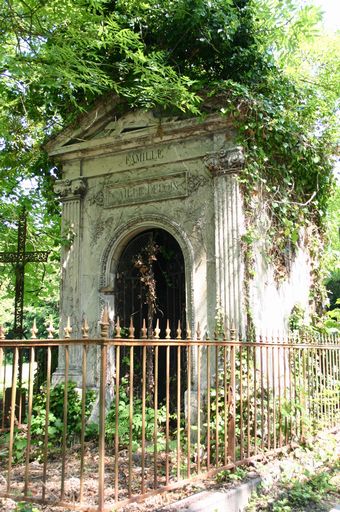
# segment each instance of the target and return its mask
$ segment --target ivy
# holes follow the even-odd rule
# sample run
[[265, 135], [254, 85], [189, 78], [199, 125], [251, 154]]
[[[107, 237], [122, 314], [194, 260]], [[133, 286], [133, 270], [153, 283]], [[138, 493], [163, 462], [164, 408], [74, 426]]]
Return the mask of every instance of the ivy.
[[[332, 130], [328, 130], [315, 115], [310, 113], [310, 106], [306, 100], [306, 88], [302, 89], [291, 83], [282, 73], [278, 73], [277, 79], [271, 78], [270, 88], [258, 92], [244, 86], [240, 89], [237, 84], [226, 80], [223, 90], [219, 84], [219, 92], [224, 98], [225, 105], [222, 109], [222, 113], [233, 118], [239, 134], [239, 143], [245, 148], [246, 162], [245, 167], [239, 179], [243, 191], [248, 224], [248, 229], [242, 240], [245, 248], [250, 247], [258, 240], [262, 240], [268, 259], [274, 266], [277, 279], [286, 277], [293, 257], [299, 244], [303, 242], [314, 256], [319, 252], [324, 233], [324, 221], [333, 184], [332, 170], [333, 166], [332, 152], [335, 151], [335, 142]], [[251, 251], [245, 249], [245, 255], [251, 258]], [[309, 91], [310, 96], [316, 92]]]

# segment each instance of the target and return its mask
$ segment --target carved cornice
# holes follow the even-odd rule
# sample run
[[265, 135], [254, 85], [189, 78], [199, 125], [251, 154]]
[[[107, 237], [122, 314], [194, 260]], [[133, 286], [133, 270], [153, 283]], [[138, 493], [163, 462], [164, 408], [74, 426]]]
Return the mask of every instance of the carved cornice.
[[244, 155], [242, 147], [233, 147], [235, 148], [219, 150], [219, 152], [207, 155], [203, 158], [203, 162], [210, 172], [215, 176], [240, 172], [242, 170], [244, 163]]
[[77, 178], [72, 180], [68, 179], [59, 181], [55, 184], [54, 188], [54, 192], [59, 195], [62, 201], [72, 200], [79, 199], [85, 195], [87, 188], [87, 182], [86, 178]]

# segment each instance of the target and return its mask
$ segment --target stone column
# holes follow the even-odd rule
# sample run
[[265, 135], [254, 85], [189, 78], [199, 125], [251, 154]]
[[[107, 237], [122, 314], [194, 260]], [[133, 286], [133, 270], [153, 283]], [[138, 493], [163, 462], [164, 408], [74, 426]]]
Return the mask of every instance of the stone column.
[[244, 333], [244, 315], [242, 310], [243, 286], [243, 278], [244, 272], [241, 249], [241, 237], [245, 230], [242, 206], [242, 199], [236, 174], [243, 168], [244, 158], [242, 148], [235, 147], [230, 149], [222, 150], [215, 154], [205, 156], [205, 164], [213, 176], [214, 188], [215, 234], [216, 289], [216, 307], [220, 308], [227, 326], [236, 328], [239, 333]]
[[[81, 259], [82, 221], [82, 199], [86, 192], [87, 187], [87, 183], [84, 178], [80, 177], [72, 180], [61, 180], [55, 186], [55, 192], [60, 195], [63, 204], [62, 221], [62, 233], [64, 240], [64, 244], [62, 248], [61, 262], [62, 266], [61, 283], [60, 308], [60, 338], [64, 337], [64, 327], [66, 326], [68, 317], [70, 317], [72, 329], [71, 338], [77, 338], [81, 337], [80, 281]], [[77, 347], [70, 347], [70, 353], [69, 380], [81, 385], [82, 349]], [[59, 350], [58, 361], [58, 367], [53, 376], [53, 382], [56, 383], [63, 380], [65, 367], [64, 354], [64, 350]]]

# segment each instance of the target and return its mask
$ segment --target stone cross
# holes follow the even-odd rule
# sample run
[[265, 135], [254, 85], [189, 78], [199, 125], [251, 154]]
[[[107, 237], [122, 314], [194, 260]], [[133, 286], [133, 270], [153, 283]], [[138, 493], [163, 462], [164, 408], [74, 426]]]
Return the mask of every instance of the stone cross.
[[0, 252], [0, 263], [12, 263], [15, 267], [15, 296], [14, 325], [13, 332], [15, 338], [20, 339], [23, 337], [23, 316], [24, 294], [24, 287], [25, 265], [29, 262], [47, 262], [49, 251], [26, 251], [27, 221], [27, 213], [24, 207], [19, 217], [17, 241], [17, 252]]

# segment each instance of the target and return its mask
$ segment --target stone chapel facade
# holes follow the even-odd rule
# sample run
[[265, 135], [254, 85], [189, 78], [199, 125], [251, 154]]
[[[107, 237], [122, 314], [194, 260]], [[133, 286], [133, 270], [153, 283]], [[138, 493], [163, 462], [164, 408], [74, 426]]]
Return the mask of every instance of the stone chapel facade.
[[[229, 326], [234, 326], [242, 336], [245, 332], [247, 318], [244, 301], [244, 270], [241, 239], [245, 231], [244, 214], [238, 176], [244, 165], [245, 157], [243, 150], [236, 142], [237, 135], [229, 118], [213, 112], [202, 119], [160, 115], [155, 112], [129, 111], [122, 114], [115, 98], [109, 97], [81, 118], [77, 127], [69, 127], [48, 143], [47, 151], [54, 160], [62, 165], [62, 179], [56, 183], [55, 190], [63, 202], [62, 216], [63, 234], [70, 240], [62, 255], [61, 321], [65, 324], [69, 315], [73, 325], [73, 336], [80, 337], [81, 320], [85, 314], [90, 327], [90, 336], [98, 335], [98, 320], [103, 305], [108, 302], [112, 318], [117, 314], [117, 275], [122, 255], [130, 241], [146, 231], [159, 230], [168, 234], [178, 245], [184, 264], [183, 290], [185, 317], [193, 332], [198, 321], [203, 332], [214, 332], [217, 310]], [[308, 308], [310, 266], [307, 253], [301, 248], [296, 257], [289, 280], [280, 287], [274, 282], [273, 273], [262, 256], [260, 241], [255, 248], [254, 276], [248, 286], [252, 319], [258, 333], [267, 329], [283, 330], [291, 310], [296, 303]]]

